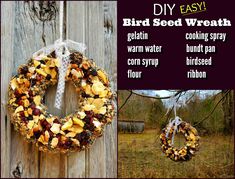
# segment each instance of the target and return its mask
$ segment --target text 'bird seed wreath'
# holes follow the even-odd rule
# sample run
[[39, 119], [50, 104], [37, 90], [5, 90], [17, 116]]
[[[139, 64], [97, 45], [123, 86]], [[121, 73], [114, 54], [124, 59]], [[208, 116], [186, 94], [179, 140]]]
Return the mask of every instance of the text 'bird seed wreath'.
[[114, 107], [112, 103], [113, 96], [110, 87], [108, 78], [104, 71], [96, 66], [94, 62], [78, 52], [74, 52], [69, 55], [70, 61], [65, 77], [66, 81], [72, 81], [80, 98], [80, 108], [75, 112], [63, 118], [60, 118], [51, 114], [47, 111], [47, 107], [43, 104], [42, 100], [48, 87], [57, 84], [58, 80], [58, 69], [60, 65], [58, 60], [55, 55], [55, 51], [45, 56], [40, 55], [33, 58], [25, 65], [20, 66], [18, 70], [18, 74], [11, 79], [9, 87], [9, 99], [8, 103], [11, 114], [11, 120], [16, 130], [20, 132], [27, 140], [36, 143], [41, 151], [63, 152], [64, 153], [70, 151], [79, 151], [89, 147], [97, 137], [101, 136], [104, 128], [105, 124], [110, 123], [114, 114]]
[[[183, 121], [182, 122], [180, 118], [180, 122], [177, 124], [173, 121], [168, 124], [162, 131], [161, 136], [160, 134], [161, 148], [162, 150], [166, 155], [168, 157], [174, 161], [186, 161], [190, 160], [195, 153], [199, 148], [199, 136], [197, 130], [188, 123]], [[185, 145], [179, 149], [174, 147], [173, 142], [175, 133], [176, 134], [181, 132], [184, 136], [186, 140]]]

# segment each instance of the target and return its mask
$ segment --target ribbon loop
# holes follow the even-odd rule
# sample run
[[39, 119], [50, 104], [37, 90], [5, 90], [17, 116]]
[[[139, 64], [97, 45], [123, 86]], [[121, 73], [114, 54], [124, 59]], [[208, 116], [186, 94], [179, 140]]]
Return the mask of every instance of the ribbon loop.
[[86, 45], [82, 43], [80, 43], [70, 40], [65, 40], [65, 44], [66, 44], [68, 48], [73, 49], [82, 53], [86, 50]]
[[[176, 113], [177, 105], [177, 100], [175, 96], [172, 96], [170, 99], [170, 101], [172, 104], [174, 114], [174, 118], [169, 120], [169, 123], [166, 130], [166, 137], [168, 137], [170, 131], [173, 127], [174, 132], [173, 130], [171, 145], [172, 144], [173, 146], [174, 142], [174, 136], [178, 131], [178, 127], [181, 123], [182, 122], [181, 118], [177, 116], [177, 111]], [[170, 107], [169, 105], [166, 115], [167, 114], [168, 114]]]
[[177, 115], [172, 121], [172, 118], [169, 122], [168, 126], [166, 130], [167, 130], [166, 135], [167, 138], [169, 134], [169, 133], [173, 126], [174, 131], [173, 132], [171, 144], [173, 145], [174, 143], [174, 136], [178, 131], [178, 127], [181, 123], [182, 122], [181, 117], [180, 119]]
[[42, 48], [33, 54], [33, 58], [36, 60], [40, 60], [41, 58], [41, 56], [46, 56], [55, 51], [56, 57], [57, 58], [58, 58], [60, 64], [59, 71], [59, 77], [58, 81], [56, 94], [54, 106], [58, 109], [61, 109], [62, 99], [64, 91], [65, 85], [65, 80], [66, 72], [70, 62], [70, 50], [74, 50], [79, 52], [82, 53], [86, 50], [86, 46], [85, 44], [76, 42], [71, 40], [67, 40], [63, 41], [60, 39], [57, 40], [53, 43], [55, 44], [49, 45], [47, 46]]

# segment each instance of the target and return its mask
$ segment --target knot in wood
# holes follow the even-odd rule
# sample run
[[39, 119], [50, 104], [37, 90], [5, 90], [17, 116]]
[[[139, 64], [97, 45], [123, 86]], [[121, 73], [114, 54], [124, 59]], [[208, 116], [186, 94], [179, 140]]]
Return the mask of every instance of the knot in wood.
[[56, 18], [56, 14], [58, 10], [57, 6], [55, 1], [25, 1], [26, 5], [28, 5], [29, 9], [29, 14], [31, 18], [32, 19], [36, 20], [36, 19], [43, 22], [55, 20]]
[[12, 171], [12, 176], [13, 174], [14, 178], [21, 178], [21, 176], [23, 172], [23, 167], [21, 162], [18, 162], [16, 166], [15, 170]]

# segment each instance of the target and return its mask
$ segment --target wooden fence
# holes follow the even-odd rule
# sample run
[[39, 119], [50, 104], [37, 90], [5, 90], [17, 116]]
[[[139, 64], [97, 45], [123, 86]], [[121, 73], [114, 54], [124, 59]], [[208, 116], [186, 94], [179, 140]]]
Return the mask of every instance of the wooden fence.
[[[13, 130], [6, 107], [8, 86], [11, 77], [16, 71], [19, 65], [25, 63], [32, 53], [44, 46], [52, 43], [59, 38], [59, 2], [52, 2], [42, 1], [38, 2], [26, 1], [6, 2], [1, 2], [1, 101], [1, 177], [20, 177], [24, 178], [33, 177], [117, 177], [117, 123], [116, 119], [106, 128], [104, 136], [98, 139], [89, 150], [73, 153], [69, 155], [59, 154], [51, 154], [39, 152], [36, 146], [25, 142], [19, 134]], [[104, 68], [109, 75], [112, 83], [113, 90], [116, 90], [116, 2], [102, 1], [76, 1], [64, 3], [64, 37], [76, 41], [85, 43], [87, 46], [86, 55], [94, 60], [99, 66]], [[54, 99], [56, 87], [48, 90], [46, 98], [46, 103], [51, 113], [62, 116], [68, 114], [74, 110], [78, 104], [74, 99], [76, 97], [75, 90], [71, 84], [66, 84], [64, 103], [64, 108], [60, 111], [53, 108]]]

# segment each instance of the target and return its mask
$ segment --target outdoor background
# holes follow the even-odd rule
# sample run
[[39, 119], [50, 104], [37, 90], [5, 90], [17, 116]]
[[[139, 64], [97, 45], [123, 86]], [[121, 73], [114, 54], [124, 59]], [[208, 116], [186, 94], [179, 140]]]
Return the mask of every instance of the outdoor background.
[[[122, 91], [118, 90], [119, 117], [118, 121], [144, 121], [145, 127], [143, 133], [136, 133], [125, 131], [118, 124], [118, 177], [136, 177], [147, 178], [145, 177], [169, 178], [178, 177], [183, 178], [187, 177], [194, 178], [200, 177], [211, 178], [234, 177], [234, 134], [233, 130], [234, 122], [234, 94], [232, 90], [220, 90], [212, 91], [198, 90], [182, 91], [176, 97], [179, 103], [186, 103], [183, 105], [179, 105], [177, 109], [177, 115], [187, 122], [194, 126], [198, 130], [200, 137], [200, 149], [190, 161], [186, 162], [175, 162], [166, 157], [161, 151], [159, 136], [162, 130], [173, 115], [169, 99], [154, 99], [163, 97], [152, 91]], [[184, 138], [176, 134], [175, 141], [176, 148], [184, 145]], [[174, 91], [162, 96], [177, 94]], [[166, 115], [168, 107], [170, 112]]]

